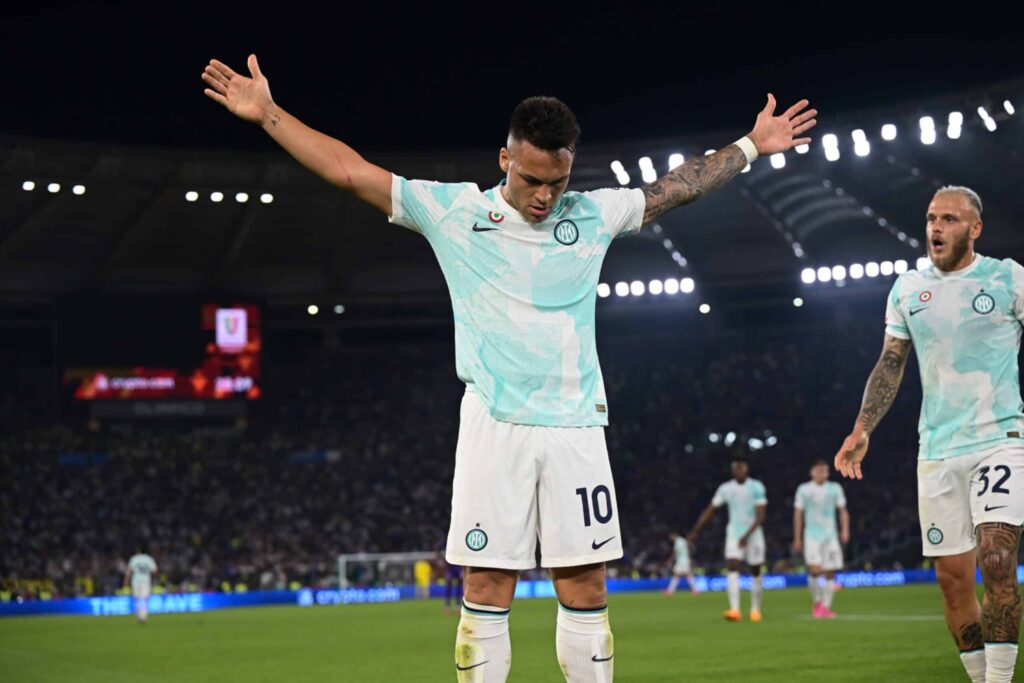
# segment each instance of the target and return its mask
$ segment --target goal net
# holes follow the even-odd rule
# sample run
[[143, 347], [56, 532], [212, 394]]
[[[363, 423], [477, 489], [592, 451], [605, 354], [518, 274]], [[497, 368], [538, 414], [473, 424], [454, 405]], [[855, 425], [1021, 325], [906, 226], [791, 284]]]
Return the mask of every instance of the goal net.
[[340, 554], [337, 558], [338, 584], [341, 589], [352, 587], [373, 587], [411, 585], [415, 583], [415, 564], [420, 561], [432, 562], [439, 555], [435, 552], [418, 551], [401, 553], [364, 553]]

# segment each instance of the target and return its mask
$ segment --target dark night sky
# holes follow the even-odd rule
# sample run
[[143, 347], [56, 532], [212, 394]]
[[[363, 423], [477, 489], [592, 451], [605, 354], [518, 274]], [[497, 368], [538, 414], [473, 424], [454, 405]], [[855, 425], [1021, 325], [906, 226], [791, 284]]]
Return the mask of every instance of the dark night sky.
[[248, 51], [256, 52], [278, 103], [314, 126], [366, 150], [481, 148], [501, 143], [510, 110], [519, 99], [532, 94], [557, 94], [578, 111], [586, 142], [680, 134], [700, 129], [748, 126], [771, 88], [785, 104], [805, 95], [820, 109], [823, 123], [831, 112], [893, 104], [1024, 75], [1024, 53], [1007, 5], [985, 3], [948, 14], [932, 4], [891, 17], [893, 6], [840, 3], [685, 2], [571, 6], [548, 2], [454, 4], [418, 2], [405, 12], [391, 2], [309, 5], [272, 1], [233, 7], [180, 3], [68, 2], [6, 8], [0, 23], [1, 134], [160, 146], [269, 150], [273, 144], [204, 97], [199, 74], [213, 55], [241, 70]]

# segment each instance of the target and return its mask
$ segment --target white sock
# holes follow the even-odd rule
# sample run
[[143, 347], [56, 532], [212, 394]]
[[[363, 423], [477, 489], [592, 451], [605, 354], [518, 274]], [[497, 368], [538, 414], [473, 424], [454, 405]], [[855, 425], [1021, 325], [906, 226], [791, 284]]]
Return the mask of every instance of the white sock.
[[831, 609], [833, 601], [835, 584], [834, 579], [826, 579], [822, 590], [821, 599], [823, 606], [827, 609]]
[[613, 679], [613, 667], [614, 645], [609, 623], [607, 607], [597, 610], [571, 610], [559, 604], [556, 634], [556, 649], [559, 663], [567, 683], [611, 683]]
[[815, 606], [821, 601], [820, 592], [820, 586], [818, 577], [814, 576], [808, 576], [808, 587], [812, 597], [812, 601]]
[[146, 621], [148, 616], [148, 598], [136, 598], [135, 601], [137, 619], [142, 622]]
[[699, 592], [699, 589], [697, 588], [696, 579], [692, 573], [687, 575], [688, 580], [691, 592]]
[[508, 624], [509, 610], [463, 601], [456, 641], [455, 659], [457, 670], [457, 682], [462, 683], [505, 683], [511, 664], [511, 649]]
[[986, 665], [985, 672], [985, 683], [1011, 683], [1018, 653], [1018, 645], [1014, 643], [986, 643], [984, 652]]
[[673, 576], [667, 589], [667, 592], [674, 593], [678, 585], [680, 580], [678, 576]]
[[727, 591], [730, 608], [733, 611], [740, 611], [740, 574], [737, 572], [728, 572], [727, 577]]
[[974, 650], [960, 652], [960, 658], [967, 673], [972, 683], [985, 683], [986, 675], [986, 660], [985, 649], [982, 648]]
[[751, 599], [751, 608], [752, 612], [760, 612], [761, 610], [763, 589], [763, 577], [760, 575], [752, 578]]

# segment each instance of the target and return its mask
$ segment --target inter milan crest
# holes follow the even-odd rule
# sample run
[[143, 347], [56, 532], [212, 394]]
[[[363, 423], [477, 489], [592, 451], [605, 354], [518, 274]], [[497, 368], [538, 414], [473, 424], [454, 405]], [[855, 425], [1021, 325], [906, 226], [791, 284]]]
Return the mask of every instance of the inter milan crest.
[[974, 298], [972, 305], [975, 311], [980, 314], [985, 315], [991, 313], [994, 309], [996, 304], [994, 298], [983, 291]]
[[477, 552], [485, 548], [488, 542], [488, 536], [481, 528], [475, 528], [468, 532], [465, 539], [466, 545], [473, 551]]
[[554, 235], [557, 241], [564, 245], [569, 246], [575, 243], [579, 237], [579, 232], [575, 223], [570, 220], [562, 220], [556, 224], [554, 231]]
[[940, 529], [936, 527], [933, 527], [928, 530], [927, 535], [928, 541], [934, 545], [938, 545], [943, 541], [944, 535]]

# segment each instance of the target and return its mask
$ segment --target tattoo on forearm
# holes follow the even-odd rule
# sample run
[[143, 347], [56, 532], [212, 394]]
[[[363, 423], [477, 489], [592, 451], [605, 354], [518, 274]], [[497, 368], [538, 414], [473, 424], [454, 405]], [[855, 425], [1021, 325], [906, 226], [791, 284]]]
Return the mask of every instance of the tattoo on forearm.
[[981, 625], [977, 622], [972, 622], [962, 626], [958, 634], [954, 632], [954, 637], [957, 643], [959, 649], [964, 651], [982, 649], [984, 646], [984, 637]]
[[669, 173], [643, 188], [646, 199], [646, 207], [643, 222], [649, 223], [675, 207], [692, 202], [723, 185], [740, 173], [747, 164], [746, 155], [735, 145], [730, 145], [708, 156], [694, 157]]
[[275, 127], [279, 126], [281, 120], [279, 115], [275, 114], [271, 117], [271, 122], [274, 127]]
[[980, 564], [984, 587], [984, 598], [982, 606], [982, 624], [985, 642], [1018, 642], [1021, 622], [1021, 593], [1016, 578], [1016, 563], [1021, 527], [1004, 523], [984, 523], [979, 528]]
[[886, 340], [882, 355], [869, 377], [858, 419], [867, 435], [872, 433], [891, 406], [897, 394], [912, 342], [889, 336]]

